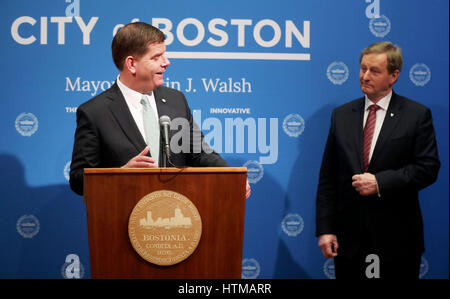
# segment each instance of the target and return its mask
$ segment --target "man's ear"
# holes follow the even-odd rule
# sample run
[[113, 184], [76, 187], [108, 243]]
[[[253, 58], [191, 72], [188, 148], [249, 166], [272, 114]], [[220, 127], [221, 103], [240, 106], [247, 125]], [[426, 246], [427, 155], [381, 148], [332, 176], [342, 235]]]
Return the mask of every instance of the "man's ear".
[[124, 61], [124, 68], [126, 68], [130, 73], [134, 75], [136, 72], [136, 59], [132, 56], [127, 56]]
[[390, 81], [391, 86], [396, 82], [399, 76], [400, 72], [397, 68], [396, 70], [392, 71], [394, 72], [390, 74], [391, 78], [391, 83]]

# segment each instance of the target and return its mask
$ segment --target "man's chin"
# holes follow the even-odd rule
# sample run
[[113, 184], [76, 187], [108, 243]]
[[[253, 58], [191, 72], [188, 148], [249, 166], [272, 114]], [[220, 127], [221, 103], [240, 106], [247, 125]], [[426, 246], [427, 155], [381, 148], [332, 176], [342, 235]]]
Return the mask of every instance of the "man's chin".
[[164, 81], [163, 80], [159, 80], [155, 82], [154, 83], [154, 88], [157, 88], [163, 85], [164, 83]]
[[361, 86], [361, 89], [364, 94], [370, 94], [371, 93], [371, 89], [366, 87]]

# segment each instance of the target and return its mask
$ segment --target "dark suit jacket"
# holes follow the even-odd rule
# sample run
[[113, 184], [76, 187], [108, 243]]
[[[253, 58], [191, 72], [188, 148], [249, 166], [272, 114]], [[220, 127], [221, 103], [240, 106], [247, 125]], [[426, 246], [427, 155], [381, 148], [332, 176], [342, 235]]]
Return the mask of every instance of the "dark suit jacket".
[[[132, 158], [139, 154], [147, 146], [135, 122], [117, 83], [110, 88], [77, 108], [77, 122], [70, 173], [70, 185], [73, 191], [82, 196], [83, 188], [84, 168], [101, 168], [120, 167], [124, 165]], [[189, 122], [191, 133], [189, 152], [171, 153], [171, 162], [177, 166], [192, 166], [205, 167], [209, 166], [224, 167], [229, 165], [215, 152], [203, 151], [196, 153], [192, 149], [193, 137], [192, 131], [194, 124], [189, 106], [182, 92], [162, 86], [154, 90], [154, 94], [159, 116], [166, 115], [172, 119], [179, 118], [184, 118]], [[163, 157], [161, 147], [159, 166]], [[171, 131], [170, 135], [176, 134], [176, 131]], [[203, 134], [200, 139], [203, 140]]]
[[387, 255], [403, 251], [422, 253], [424, 249], [423, 224], [418, 198], [418, 191], [436, 181], [440, 166], [431, 113], [427, 107], [393, 93], [370, 163], [368, 171], [376, 176], [381, 199], [376, 195], [362, 198], [352, 185], [352, 175], [363, 173], [363, 135], [364, 97], [336, 108], [332, 113], [331, 124], [321, 166], [316, 205], [316, 237], [325, 234], [336, 234], [339, 246], [338, 253], [351, 258], [360, 247], [363, 238], [369, 238], [373, 247]]

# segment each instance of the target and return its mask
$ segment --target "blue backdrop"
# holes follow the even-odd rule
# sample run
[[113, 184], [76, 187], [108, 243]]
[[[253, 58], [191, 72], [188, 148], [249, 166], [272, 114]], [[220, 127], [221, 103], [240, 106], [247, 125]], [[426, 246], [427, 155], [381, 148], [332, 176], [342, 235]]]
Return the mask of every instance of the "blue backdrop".
[[86, 211], [82, 198], [71, 192], [68, 183], [68, 174], [72, 152], [76, 107], [109, 87], [119, 74], [112, 62], [110, 47], [113, 35], [121, 25], [137, 20], [152, 23], [166, 32], [168, 54], [171, 64], [166, 73], [166, 85], [184, 91], [196, 118], [210, 142], [232, 166], [247, 166], [253, 195], [247, 200], [242, 278], [334, 278], [334, 262], [322, 256], [315, 237], [315, 196], [321, 159], [333, 108], [361, 96], [358, 79], [360, 50], [374, 42], [388, 39], [403, 48], [404, 67], [394, 88], [396, 92], [427, 105], [432, 110], [442, 165], [437, 182], [420, 193], [425, 229], [426, 251], [422, 259], [421, 278], [448, 278], [449, 270], [449, 205], [448, 119], [449, 109], [448, 69], [449, 5], [448, 0], [355, 0], [347, 1], [325, 0], [235, 1], [188, 1], [24, 0], [12, 1], [0, 0], [1, 75], [0, 146], [0, 278], [89, 278], [90, 274]]

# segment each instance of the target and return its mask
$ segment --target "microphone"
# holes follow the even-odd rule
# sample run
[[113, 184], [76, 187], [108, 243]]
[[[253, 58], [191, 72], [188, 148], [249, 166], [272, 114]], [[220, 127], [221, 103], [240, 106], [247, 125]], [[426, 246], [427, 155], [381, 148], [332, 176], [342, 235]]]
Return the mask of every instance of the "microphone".
[[163, 135], [163, 144], [164, 150], [168, 159], [169, 159], [170, 162], [170, 154], [169, 137], [169, 133], [170, 121], [171, 123], [170, 117], [166, 115], [162, 115], [159, 120], [160, 125]]
[[164, 161], [164, 166], [162, 167], [166, 167], [167, 163], [166, 162], [168, 161], [170, 165], [176, 168], [186, 168], [186, 166], [178, 166], [172, 163], [171, 158], [170, 146], [168, 145], [170, 144], [169, 139], [169, 130], [171, 121], [170, 117], [166, 115], [162, 115], [159, 120], [160, 125], [162, 133], [163, 133], [163, 145], [165, 154], [167, 158], [167, 161], [166, 159], [162, 160]]

